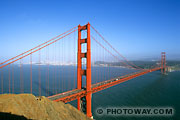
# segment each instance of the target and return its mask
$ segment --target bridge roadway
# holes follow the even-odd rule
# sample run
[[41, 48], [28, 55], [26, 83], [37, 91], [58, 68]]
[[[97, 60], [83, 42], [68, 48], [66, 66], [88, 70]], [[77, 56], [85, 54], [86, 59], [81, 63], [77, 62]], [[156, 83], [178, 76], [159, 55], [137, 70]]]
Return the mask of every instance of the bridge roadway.
[[[141, 76], [150, 72], [156, 71], [161, 69], [161, 67], [156, 67], [158, 68], [149, 69], [145, 69], [141, 71], [130, 74], [129, 74], [115, 78], [101, 82], [94, 84], [92, 84], [92, 91], [89, 91], [93, 93], [94, 93], [102, 90], [113, 86], [118, 84], [129, 80], [135, 78], [139, 76]], [[51, 100], [56, 101], [61, 101], [67, 103], [65, 102], [69, 102], [77, 99], [77, 98], [85, 96], [87, 93], [87, 92], [84, 87], [84, 89], [78, 90], [80, 89], [76, 89], [62, 93], [47, 97]]]

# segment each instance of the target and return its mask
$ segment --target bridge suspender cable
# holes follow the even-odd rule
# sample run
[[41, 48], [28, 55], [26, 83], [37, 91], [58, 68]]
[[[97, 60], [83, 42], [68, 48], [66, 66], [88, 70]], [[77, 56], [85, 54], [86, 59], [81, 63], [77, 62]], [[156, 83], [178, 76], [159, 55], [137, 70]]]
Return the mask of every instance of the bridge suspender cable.
[[25, 54], [29, 52], [42, 46], [50, 42], [63, 35], [75, 29], [76, 28], [78, 27], [76, 26], [67, 31], [49, 40], [31, 49], [16, 56], [5, 61], [1, 63], [0, 64], [3, 64], [12, 60]]
[[131, 68], [136, 69], [135, 67], [131, 66], [130, 65], [126, 63], [121, 60], [116, 56], [108, 50], [99, 42], [92, 36], [91, 37], [92, 39], [104, 49], [114, 57], [124, 64]]
[[131, 62], [129, 61], [115, 49], [110, 43], [106, 40], [105, 39], [92, 25], [91, 26], [94, 30], [103, 40], [104, 41], [117, 53], [119, 54], [117, 55], [119, 55], [127, 62], [138, 69], [144, 69], [142, 68], [137, 66]]
[[[19, 58], [15, 59], [15, 60], [8, 63], [2, 66], [0, 66], [0, 69], [4, 67], [17, 61], [27, 56], [29, 56], [29, 55], [38, 51], [54, 43], [67, 36], [71, 34], [76, 31], [78, 30], [76, 29], [71, 32], [53, 41], [35, 50]], [[22, 55], [17, 55], [20, 56]], [[30, 50], [29, 49], [29, 51], [30, 51]], [[12, 60], [13, 60], [13, 59], [12, 58]]]

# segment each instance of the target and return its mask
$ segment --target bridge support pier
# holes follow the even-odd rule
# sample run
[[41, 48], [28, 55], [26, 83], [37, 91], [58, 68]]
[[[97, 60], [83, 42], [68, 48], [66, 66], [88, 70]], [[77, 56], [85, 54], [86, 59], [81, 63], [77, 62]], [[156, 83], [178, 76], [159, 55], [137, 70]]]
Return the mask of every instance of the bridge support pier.
[[167, 53], [163, 52], [161, 54], [161, 72], [162, 74], [166, 74], [166, 54]]
[[[78, 110], [82, 110], [83, 112], [87, 114], [88, 117], [92, 117], [91, 106], [92, 93], [91, 92], [91, 48], [90, 31], [90, 24], [88, 23], [87, 25], [81, 26], [79, 24], [78, 29], [78, 51], [77, 68], [77, 89], [81, 89], [85, 89], [87, 94], [86, 95], [86, 96], [82, 98], [78, 98], [77, 101], [77, 106]], [[87, 30], [87, 38], [81, 38], [81, 31], [84, 31], [82, 30]], [[82, 86], [82, 76], [86, 76], [86, 87], [84, 88]], [[86, 58], [86, 69], [83, 69], [82, 66], [82, 58]], [[86, 49], [87, 48], [86, 52], [83, 53], [81, 47], [82, 44], [86, 44], [87, 45]]]
[[84, 112], [85, 114], [86, 112], [86, 107], [87, 109], [86, 104], [86, 96], [85, 96], [81, 98], [80, 99], [80, 111]]

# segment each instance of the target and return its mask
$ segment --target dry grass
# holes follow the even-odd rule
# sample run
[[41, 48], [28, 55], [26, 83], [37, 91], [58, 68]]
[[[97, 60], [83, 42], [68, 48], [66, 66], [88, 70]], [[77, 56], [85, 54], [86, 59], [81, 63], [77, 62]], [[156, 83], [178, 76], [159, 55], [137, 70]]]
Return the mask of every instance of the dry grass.
[[0, 112], [6, 113], [10, 113], [14, 115], [17, 115], [22, 116], [28, 119], [48, 120], [88, 120], [90, 119], [86, 117], [86, 115], [79, 111], [75, 108], [69, 104], [65, 104], [61, 102], [54, 102], [50, 100], [45, 97], [37, 98], [34, 96], [30, 94], [17, 94], [19, 95], [13, 94], [2, 94], [4, 95], [0, 95]]

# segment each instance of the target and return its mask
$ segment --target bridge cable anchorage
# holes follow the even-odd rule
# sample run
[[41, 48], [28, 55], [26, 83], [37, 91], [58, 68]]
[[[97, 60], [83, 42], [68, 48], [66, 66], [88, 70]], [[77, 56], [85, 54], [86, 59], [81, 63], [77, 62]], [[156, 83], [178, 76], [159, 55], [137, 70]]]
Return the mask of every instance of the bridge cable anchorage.
[[0, 66], [0, 69], [15, 62], [27, 56], [29, 56], [29, 55], [38, 51], [54, 43], [67, 36], [71, 34], [76, 31], [78, 30], [76, 29], [71, 32], [53, 41], [52, 42], [45, 45], [27, 54], [19, 58], [15, 59], [15, 60], [8, 63], [2, 66]]
[[67, 33], [75, 29], [76, 28], [78, 27], [76, 26], [67, 31], [49, 40], [31, 49], [18, 55], [7, 60], [1, 63], [0, 64], [0, 65], [10, 61], [25, 54], [29, 52], [42, 46], [54, 40]]
[[103, 40], [104, 41], [118, 54], [119, 55], [127, 62], [138, 69], [144, 69], [142, 68], [138, 66], [137, 66], [131, 62], [126, 59], [126, 57], [125, 57], [118, 52], [110, 43], [106, 40], [105, 39], [92, 25], [91, 26], [94, 30]]
[[104, 49], [109, 53], [115, 58], [121, 62], [125, 65], [126, 65], [131, 68], [136, 69], [136, 68], [126, 63], [121, 60], [111, 52], [108, 50], [99, 42], [91, 35], [91, 38], [97, 43]]

